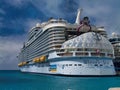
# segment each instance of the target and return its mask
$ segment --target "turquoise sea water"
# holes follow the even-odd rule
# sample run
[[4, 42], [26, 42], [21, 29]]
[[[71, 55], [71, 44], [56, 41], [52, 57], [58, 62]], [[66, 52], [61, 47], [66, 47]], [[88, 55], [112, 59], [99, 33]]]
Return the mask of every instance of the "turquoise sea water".
[[120, 77], [116, 76], [118, 77], [71, 77], [55, 76], [46, 75], [34, 74], [26, 73], [22, 73], [19, 71], [0, 71], [0, 90], [108, 90], [108, 88], [113, 87], [120, 87]]

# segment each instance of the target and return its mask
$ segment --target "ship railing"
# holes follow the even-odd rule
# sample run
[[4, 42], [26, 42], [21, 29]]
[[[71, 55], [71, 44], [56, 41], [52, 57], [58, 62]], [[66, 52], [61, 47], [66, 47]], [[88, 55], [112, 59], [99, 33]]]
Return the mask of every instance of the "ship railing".
[[89, 57], [93, 56], [98, 57], [98, 56], [101, 57], [112, 57], [110, 58], [114, 57], [114, 55], [110, 53], [108, 53], [102, 52], [98, 53], [95, 51], [69, 51], [65, 52], [67, 51], [63, 51], [61, 52], [57, 52], [57, 55], [60, 56], [89, 56]]
[[86, 52], [84, 51], [89, 52], [97, 52], [98, 49], [99, 51], [99, 53], [108, 53], [106, 52], [112, 53], [112, 51], [108, 49], [104, 49], [92, 48], [63, 48], [65, 47], [61, 48], [59, 52], [63, 52], [67, 51], [65, 52], [69, 51], [67, 52], [71, 51], [82, 52], [80, 51], [84, 52], [82, 51]]
[[47, 22], [44, 26], [51, 24], [57, 24], [58, 23], [67, 24], [67, 22], [62, 20], [51, 20]]

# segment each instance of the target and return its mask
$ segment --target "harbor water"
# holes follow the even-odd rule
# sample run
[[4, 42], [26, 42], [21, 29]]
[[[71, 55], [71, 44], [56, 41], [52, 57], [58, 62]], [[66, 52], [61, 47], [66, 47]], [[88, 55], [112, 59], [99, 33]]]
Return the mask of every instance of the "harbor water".
[[111, 87], [120, 87], [120, 78], [119, 76], [111, 77], [72, 77], [56, 76], [46, 75], [34, 74], [26, 73], [22, 73], [19, 71], [11, 71], [5, 70], [7, 71], [0, 71], [0, 90], [107, 90]]

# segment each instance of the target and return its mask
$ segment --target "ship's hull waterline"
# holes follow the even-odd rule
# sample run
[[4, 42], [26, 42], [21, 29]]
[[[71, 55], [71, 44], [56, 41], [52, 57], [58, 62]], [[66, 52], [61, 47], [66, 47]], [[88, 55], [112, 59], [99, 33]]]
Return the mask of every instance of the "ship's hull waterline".
[[20, 70], [23, 72], [35, 73], [42, 74], [61, 75], [68, 76], [112, 76], [116, 75], [114, 70], [114, 66], [111, 59], [109, 58], [107, 58], [103, 60], [103, 58], [89, 57], [66, 57], [64, 58], [57, 58], [49, 60], [43, 63], [38, 63], [30, 64], [20, 67]]

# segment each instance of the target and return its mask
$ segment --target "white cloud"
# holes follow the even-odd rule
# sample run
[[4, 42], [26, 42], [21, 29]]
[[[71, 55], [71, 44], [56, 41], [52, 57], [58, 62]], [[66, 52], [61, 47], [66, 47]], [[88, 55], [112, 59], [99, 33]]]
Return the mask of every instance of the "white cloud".
[[33, 0], [35, 1], [31, 1], [31, 2], [37, 9], [41, 11], [47, 16], [47, 15], [50, 16], [59, 16], [57, 17], [61, 16], [62, 18], [63, 13], [61, 12], [60, 11], [62, 7], [59, 8], [60, 3], [61, 5], [62, 0], [42, 0], [44, 1], [38, 0]]
[[17, 61], [17, 56], [20, 51], [20, 47], [21, 48], [23, 43], [23, 39], [19, 36], [15, 38], [13, 37], [0, 37], [0, 69], [17, 69], [18, 59]]
[[36, 26], [37, 23], [41, 23], [40, 19], [27, 19], [25, 20], [24, 21], [24, 26], [26, 31], [27, 29], [27, 33], [32, 27]]
[[30, 1], [28, 0], [5, 0], [6, 3], [12, 6], [20, 8], [24, 5], [28, 3]]

